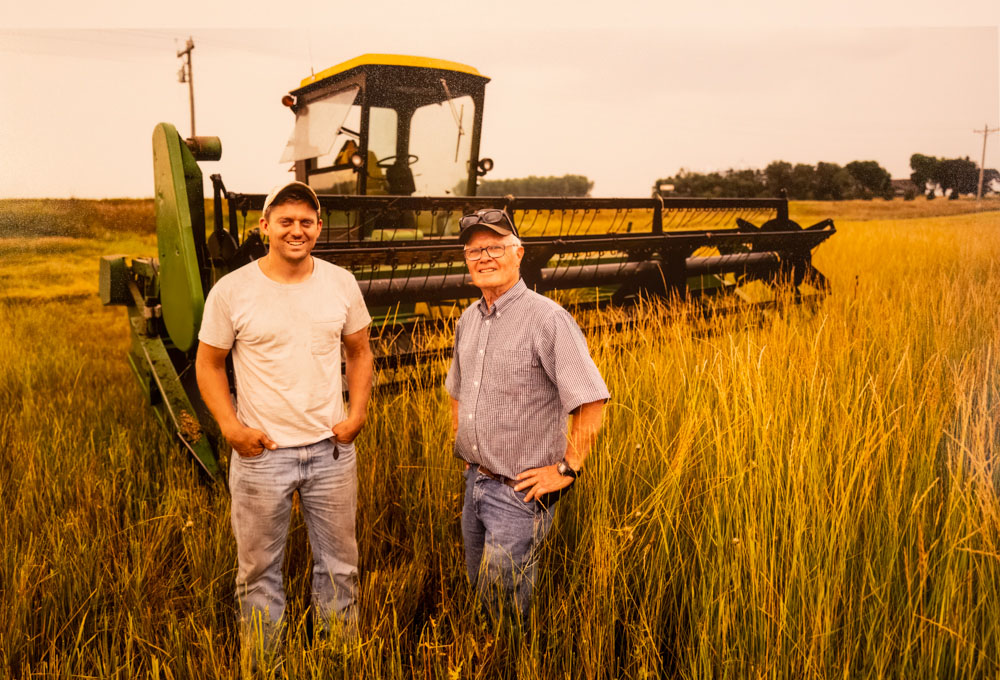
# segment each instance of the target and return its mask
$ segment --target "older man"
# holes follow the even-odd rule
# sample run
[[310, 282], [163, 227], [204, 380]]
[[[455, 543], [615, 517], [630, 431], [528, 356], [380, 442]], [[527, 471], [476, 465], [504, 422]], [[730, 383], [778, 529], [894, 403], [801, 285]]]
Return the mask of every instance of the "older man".
[[484, 594], [493, 613], [505, 602], [514, 605], [522, 622], [527, 622], [539, 548], [552, 524], [555, 498], [578, 478], [599, 430], [608, 390], [589, 354], [585, 340], [573, 317], [555, 302], [528, 289], [519, 274], [524, 251], [514, 223], [504, 210], [487, 209], [462, 217], [460, 237], [472, 281], [484, 296], [463, 313], [456, 327], [454, 355], [446, 383], [451, 400], [456, 455], [465, 461], [466, 488], [462, 519], [466, 564], [470, 581]]
[[[334, 616], [353, 624], [358, 552], [355, 534], [357, 487], [354, 440], [363, 425], [373, 374], [368, 328], [371, 320], [358, 285], [350, 272], [310, 255], [322, 228], [318, 197], [308, 185], [295, 181], [274, 189], [265, 201], [260, 227], [269, 240], [268, 255], [223, 277], [209, 292], [200, 331], [196, 367], [200, 392], [233, 450], [229, 471], [232, 524], [237, 544], [238, 566], [236, 590], [246, 634], [253, 628], [262, 630], [267, 648], [274, 649], [285, 606], [282, 566], [293, 497], [297, 491], [313, 554], [312, 605], [322, 622]], [[226, 375], [226, 357], [232, 352], [238, 399], [233, 407]], [[344, 350], [350, 405], [344, 408], [341, 384], [341, 346]]]

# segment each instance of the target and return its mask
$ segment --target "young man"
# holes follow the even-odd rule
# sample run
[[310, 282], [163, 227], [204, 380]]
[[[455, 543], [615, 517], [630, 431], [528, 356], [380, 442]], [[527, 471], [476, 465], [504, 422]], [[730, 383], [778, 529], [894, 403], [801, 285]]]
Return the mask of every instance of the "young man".
[[[245, 635], [257, 631], [267, 649], [276, 649], [285, 604], [282, 567], [293, 496], [297, 490], [313, 553], [312, 607], [320, 625], [334, 616], [353, 626], [358, 554], [355, 532], [357, 489], [354, 440], [363, 425], [372, 382], [373, 367], [368, 328], [371, 319], [352, 273], [310, 255], [322, 228], [318, 199], [311, 187], [297, 181], [273, 189], [265, 202], [260, 228], [269, 241], [268, 255], [227, 275], [212, 288], [206, 300], [196, 364], [198, 385], [204, 400], [233, 450], [230, 462], [231, 519], [238, 550], [237, 598]], [[226, 374], [226, 358], [231, 351], [236, 382], [236, 408], [231, 399]], [[350, 407], [345, 413], [341, 381], [341, 346], [344, 350]]]
[[589, 354], [584, 336], [570, 314], [552, 300], [528, 289], [519, 274], [524, 251], [515, 226], [505, 211], [489, 209], [462, 218], [460, 237], [473, 284], [482, 291], [484, 297], [464, 311], [456, 327], [454, 355], [446, 383], [451, 400], [456, 455], [466, 462], [466, 487], [462, 523], [468, 577], [484, 595], [494, 614], [504, 600], [515, 605], [522, 622], [527, 622], [539, 548], [553, 522], [555, 497], [578, 477], [599, 430], [608, 390]]

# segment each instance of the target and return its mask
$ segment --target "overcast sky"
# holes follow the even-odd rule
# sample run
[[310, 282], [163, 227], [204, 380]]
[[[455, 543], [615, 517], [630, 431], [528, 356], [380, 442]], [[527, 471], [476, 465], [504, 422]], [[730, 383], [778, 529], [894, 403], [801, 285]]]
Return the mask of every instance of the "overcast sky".
[[[200, 3], [45, 2], [0, 5], [0, 197], [94, 197], [152, 195], [151, 134], [156, 122], [171, 121], [184, 136], [190, 131], [187, 86], [177, 82], [178, 50], [189, 35], [194, 37], [194, 76], [198, 134], [222, 137], [223, 161], [203, 164], [204, 173], [220, 172], [229, 189], [261, 193], [289, 175], [278, 161], [294, 119], [278, 100], [310, 73], [368, 52], [411, 54], [462, 61], [489, 77], [481, 154], [497, 161], [491, 178], [577, 173], [595, 180], [594, 196], [646, 196], [654, 180], [684, 168], [701, 171], [764, 166], [774, 159], [808, 163], [876, 159], [896, 177], [908, 177], [911, 153], [980, 159], [983, 138], [972, 130], [1000, 126], [1000, 1], [848, 0], [823, 4], [791, 1], [690, 3], [588, 2], [372, 2], [280, 3], [259, 1]], [[986, 166], [1000, 168], [1000, 133], [990, 136]]]

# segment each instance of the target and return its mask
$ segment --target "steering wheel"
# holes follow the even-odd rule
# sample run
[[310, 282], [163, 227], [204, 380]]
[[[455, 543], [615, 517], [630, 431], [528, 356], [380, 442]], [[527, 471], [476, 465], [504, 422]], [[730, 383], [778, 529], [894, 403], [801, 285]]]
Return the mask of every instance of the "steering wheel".
[[[377, 160], [376, 165], [381, 168], [387, 168], [396, 164], [397, 155], [393, 155], [387, 156]], [[418, 155], [413, 154], [407, 154], [404, 165], [409, 166], [419, 161]]]

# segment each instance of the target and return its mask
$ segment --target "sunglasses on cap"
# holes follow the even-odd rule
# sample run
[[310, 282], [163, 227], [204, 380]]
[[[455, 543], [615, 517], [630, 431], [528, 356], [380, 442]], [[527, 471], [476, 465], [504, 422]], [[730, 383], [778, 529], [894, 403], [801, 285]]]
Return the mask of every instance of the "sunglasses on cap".
[[518, 232], [512, 221], [504, 209], [481, 209], [472, 214], [462, 217], [460, 221], [460, 227], [462, 231], [477, 225], [499, 225], [510, 230], [513, 235], [518, 236]]

